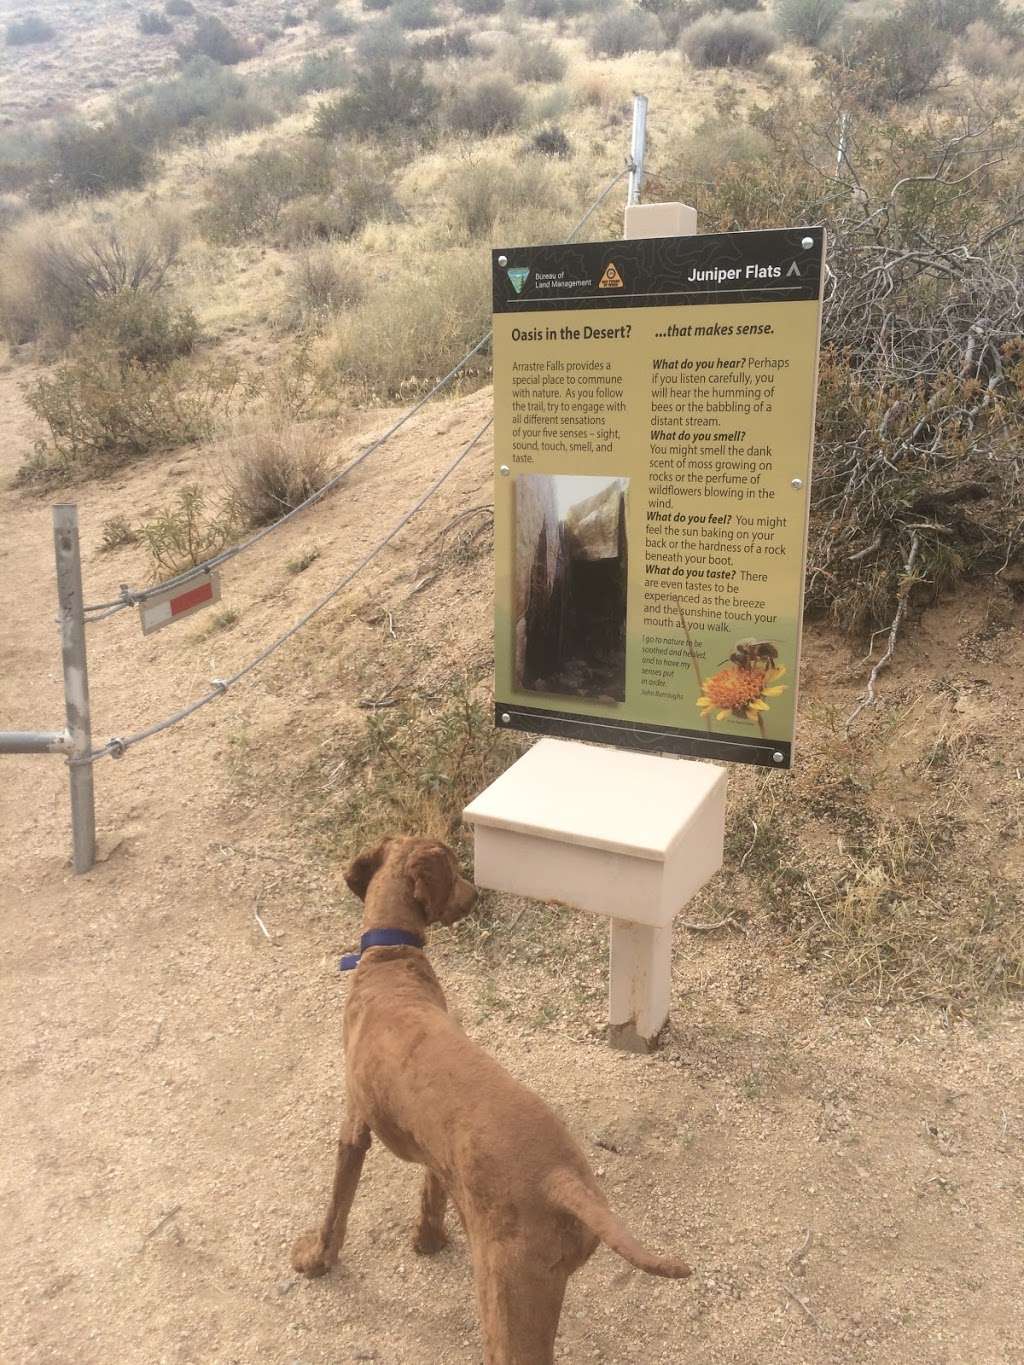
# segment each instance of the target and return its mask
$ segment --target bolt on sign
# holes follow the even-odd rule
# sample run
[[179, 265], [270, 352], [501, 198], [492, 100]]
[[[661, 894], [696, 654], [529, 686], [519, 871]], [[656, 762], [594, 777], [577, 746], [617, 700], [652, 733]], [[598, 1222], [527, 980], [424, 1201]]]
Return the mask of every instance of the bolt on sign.
[[493, 259], [496, 496], [496, 723], [501, 727], [659, 752], [788, 768], [792, 760], [824, 263], [824, 235], [820, 227], [496, 250]]
[[158, 593], [139, 604], [143, 635], [148, 635], [172, 623], [185, 618], [219, 600], [221, 595], [219, 575], [212, 572], [194, 576], [182, 585], [163, 593]]

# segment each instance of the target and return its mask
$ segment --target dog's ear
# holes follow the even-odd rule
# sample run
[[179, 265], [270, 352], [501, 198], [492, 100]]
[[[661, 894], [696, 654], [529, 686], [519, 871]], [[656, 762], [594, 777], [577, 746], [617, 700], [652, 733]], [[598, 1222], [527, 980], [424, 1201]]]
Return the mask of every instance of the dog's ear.
[[453, 860], [449, 851], [443, 844], [435, 842], [423, 845], [415, 849], [409, 857], [406, 869], [412, 880], [414, 896], [424, 912], [428, 923], [436, 922], [448, 906], [455, 886], [455, 875], [452, 864]]
[[384, 840], [374, 848], [364, 851], [353, 862], [345, 875], [345, 881], [351, 891], [361, 900], [365, 900], [370, 881], [383, 863], [387, 847], [388, 841]]

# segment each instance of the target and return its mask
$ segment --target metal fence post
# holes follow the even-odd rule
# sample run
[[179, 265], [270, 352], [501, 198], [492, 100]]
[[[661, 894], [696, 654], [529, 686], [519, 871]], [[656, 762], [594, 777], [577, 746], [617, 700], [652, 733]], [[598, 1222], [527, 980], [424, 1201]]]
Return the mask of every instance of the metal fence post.
[[86, 760], [91, 750], [91, 731], [77, 507], [73, 504], [58, 504], [53, 507], [53, 521], [67, 727], [71, 740], [71, 751], [68, 758], [73, 840], [73, 861], [76, 874], [87, 872], [95, 862], [95, 818], [92, 763]]
[[643, 186], [646, 139], [646, 122], [648, 106], [648, 98], [643, 95], [635, 95], [633, 105], [633, 121], [630, 156], [630, 172], [627, 191], [627, 206], [639, 204], [641, 191]]

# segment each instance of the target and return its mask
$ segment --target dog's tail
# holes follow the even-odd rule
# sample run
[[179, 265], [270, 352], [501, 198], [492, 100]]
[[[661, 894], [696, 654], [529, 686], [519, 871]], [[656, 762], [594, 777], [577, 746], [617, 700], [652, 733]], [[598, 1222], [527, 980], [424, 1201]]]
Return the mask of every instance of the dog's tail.
[[550, 1202], [573, 1215], [614, 1251], [634, 1266], [648, 1273], [668, 1278], [688, 1278], [692, 1273], [691, 1268], [680, 1259], [654, 1254], [643, 1247], [629, 1232], [605, 1203], [600, 1193], [588, 1187], [575, 1172], [566, 1167], [552, 1173], [545, 1182], [545, 1191]]

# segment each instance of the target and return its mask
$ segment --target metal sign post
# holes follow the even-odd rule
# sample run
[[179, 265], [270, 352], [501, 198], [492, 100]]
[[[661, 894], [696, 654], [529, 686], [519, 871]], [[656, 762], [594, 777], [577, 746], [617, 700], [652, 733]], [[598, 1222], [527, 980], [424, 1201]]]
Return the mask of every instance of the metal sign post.
[[75, 873], [89, 871], [95, 860], [95, 817], [92, 763], [87, 759], [91, 749], [91, 730], [77, 506], [71, 504], [59, 504], [52, 508], [58, 591], [67, 730], [72, 743], [68, 761], [69, 769]]
[[96, 848], [90, 717], [77, 508], [74, 504], [59, 504], [53, 507], [53, 521], [67, 727], [64, 731], [0, 731], [0, 754], [31, 753], [63, 753], [68, 755], [73, 839], [73, 863], [76, 874], [85, 873], [94, 865]]

